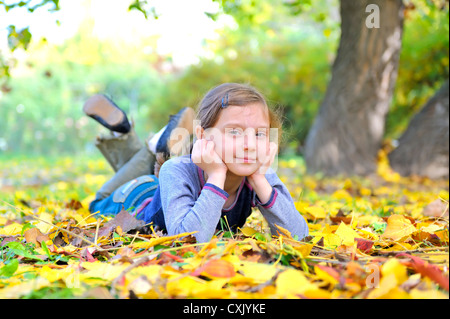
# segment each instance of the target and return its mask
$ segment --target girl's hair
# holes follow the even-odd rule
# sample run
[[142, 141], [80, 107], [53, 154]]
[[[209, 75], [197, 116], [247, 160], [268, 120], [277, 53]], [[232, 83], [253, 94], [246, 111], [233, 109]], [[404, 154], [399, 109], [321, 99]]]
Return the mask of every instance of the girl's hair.
[[202, 99], [198, 106], [197, 115], [197, 119], [204, 130], [214, 126], [218, 120], [223, 108], [229, 105], [238, 106], [246, 106], [255, 103], [259, 103], [267, 109], [269, 114], [270, 128], [274, 128], [278, 129], [278, 142], [281, 140], [282, 124], [281, 117], [278, 112], [270, 108], [267, 104], [264, 96], [260, 92], [250, 85], [235, 83], [224, 83], [210, 90]]

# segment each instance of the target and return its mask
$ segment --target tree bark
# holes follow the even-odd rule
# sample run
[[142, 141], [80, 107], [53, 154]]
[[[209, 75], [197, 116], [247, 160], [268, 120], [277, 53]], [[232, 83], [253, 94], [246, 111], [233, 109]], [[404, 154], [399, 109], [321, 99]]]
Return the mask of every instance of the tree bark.
[[434, 179], [449, 177], [449, 81], [448, 79], [436, 93], [413, 118], [404, 134], [400, 137], [398, 146], [388, 155], [391, 166], [394, 170], [405, 176], [413, 175], [424, 176]]
[[[337, 55], [332, 68], [332, 76], [318, 114], [306, 139], [304, 155], [309, 173], [322, 172], [326, 175], [366, 175], [375, 171], [377, 153], [381, 145], [384, 132], [385, 122], [397, 75], [403, 28], [403, 4], [401, 0], [340, 0], [341, 21], [341, 37]], [[370, 13], [365, 12], [368, 5], [376, 5], [379, 9], [379, 28], [369, 28], [366, 23]]]

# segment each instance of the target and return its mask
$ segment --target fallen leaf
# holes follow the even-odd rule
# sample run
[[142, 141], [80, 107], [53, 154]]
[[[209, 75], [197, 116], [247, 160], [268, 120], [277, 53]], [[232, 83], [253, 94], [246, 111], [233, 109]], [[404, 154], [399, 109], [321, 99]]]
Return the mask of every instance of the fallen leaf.
[[302, 272], [297, 270], [291, 269], [287, 269], [278, 275], [276, 282], [276, 291], [277, 295], [285, 297], [295, 297], [304, 294], [309, 291], [319, 290], [318, 286], [310, 282]]
[[39, 221], [36, 225], [37, 228], [43, 233], [47, 233], [54, 227], [52, 223], [53, 221], [53, 215], [45, 212], [42, 212], [39, 216]]
[[334, 223], [337, 224], [341, 224], [339, 223], [343, 222], [346, 224], [350, 224], [352, 220], [352, 217], [346, 216], [342, 210], [340, 208], [335, 216], [330, 216], [330, 220]]
[[21, 234], [21, 233], [23, 226], [22, 224], [16, 223], [15, 222], [1, 228], [0, 229], [0, 235], [11, 236], [17, 235]]
[[308, 207], [305, 207], [304, 210], [315, 219], [322, 219], [326, 218], [326, 212], [324, 209], [324, 208], [317, 206], [312, 206]]
[[41, 242], [44, 241], [44, 242], [50, 240], [50, 238], [46, 235], [42, 234], [42, 233], [38, 228], [32, 227], [34, 228], [27, 229], [24, 233], [25, 241], [26, 239], [27, 243], [33, 243], [37, 246], [39, 247], [41, 246]]
[[414, 227], [409, 219], [402, 215], [395, 214], [390, 216], [387, 220], [387, 225], [385, 231], [381, 237], [387, 239], [395, 241], [400, 241], [403, 239], [405, 239], [416, 231], [416, 228]]
[[401, 284], [408, 279], [406, 266], [402, 264], [399, 260], [395, 258], [392, 258], [382, 265], [381, 270], [382, 276], [388, 276], [392, 274], [394, 275], [396, 279], [398, 284]]
[[330, 284], [335, 285], [339, 283], [339, 279], [340, 277], [338, 272], [334, 269], [333, 268], [321, 265], [317, 265], [313, 267], [316, 274], [316, 278], [321, 280], [328, 284]]
[[357, 249], [365, 253], [369, 253], [372, 249], [374, 243], [373, 241], [361, 238], [355, 238], [355, 240], [357, 243]]
[[341, 244], [347, 246], [351, 246], [355, 243], [355, 238], [361, 238], [361, 236], [357, 234], [357, 232], [343, 222], [342, 221], [335, 233], [341, 240]]
[[256, 233], [258, 232], [254, 229], [250, 227], [243, 227], [239, 229], [241, 230], [241, 231], [245, 236], [249, 237], [251, 237]]
[[414, 270], [424, 276], [426, 276], [434, 281], [438, 284], [444, 289], [448, 292], [449, 290], [449, 278], [443, 274], [443, 272], [435, 265], [429, 263], [421, 259], [421, 258], [404, 253], [397, 254], [398, 257], [403, 256], [411, 259], [411, 265]]
[[200, 274], [204, 274], [214, 278], [230, 278], [236, 275], [233, 264], [225, 260], [221, 259], [215, 259], [209, 261], [204, 265], [199, 268], [192, 273], [193, 276], [199, 276]]
[[99, 229], [98, 233], [98, 237], [104, 237], [102, 236], [108, 237], [116, 227], [120, 227], [122, 231], [126, 233], [131, 230], [142, 228], [145, 224], [143, 220], [138, 220], [128, 212], [124, 210], [122, 210], [111, 220], [107, 222], [104, 226]]
[[183, 233], [171, 236], [163, 236], [155, 238], [152, 238], [148, 241], [144, 241], [135, 243], [131, 245], [129, 245], [133, 248], [140, 248], [147, 249], [154, 246], [159, 245], [165, 242], [169, 242], [174, 240], [175, 239], [186, 237], [193, 234], [197, 232], [196, 230], [195, 232]]

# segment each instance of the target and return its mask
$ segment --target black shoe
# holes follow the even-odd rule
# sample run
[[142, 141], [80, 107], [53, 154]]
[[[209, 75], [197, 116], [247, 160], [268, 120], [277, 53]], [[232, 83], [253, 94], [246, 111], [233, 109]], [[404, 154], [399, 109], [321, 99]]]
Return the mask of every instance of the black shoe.
[[[193, 109], [189, 107], [183, 107], [178, 113], [174, 115], [170, 115], [170, 118], [166, 128], [159, 139], [156, 146], [156, 153], [163, 153], [166, 159], [170, 157], [171, 153], [173, 147], [181, 142], [188, 137], [193, 134], [193, 122], [195, 118], [195, 113]], [[181, 128], [186, 129], [182, 132], [178, 131], [175, 136], [171, 136], [173, 131], [176, 128]], [[178, 149], [175, 153], [179, 153]]]
[[104, 95], [98, 94], [89, 98], [85, 103], [83, 107], [84, 113], [94, 119], [101, 124], [112, 131], [123, 133], [127, 133], [131, 130], [131, 125], [124, 111], [118, 107], [115, 103]]

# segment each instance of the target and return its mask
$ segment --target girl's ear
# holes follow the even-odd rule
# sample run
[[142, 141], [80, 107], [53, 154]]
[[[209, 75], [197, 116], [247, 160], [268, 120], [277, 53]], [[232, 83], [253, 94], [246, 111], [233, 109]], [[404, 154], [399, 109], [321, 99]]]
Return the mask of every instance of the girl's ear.
[[199, 140], [203, 138], [204, 136], [204, 129], [199, 125], [196, 126], [194, 131], [197, 139]]

